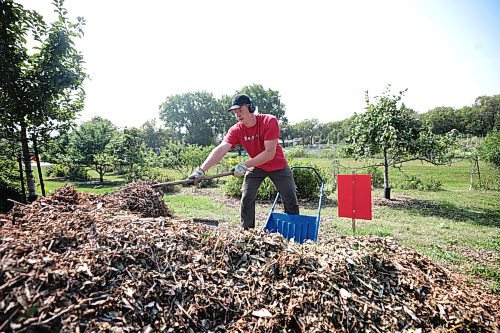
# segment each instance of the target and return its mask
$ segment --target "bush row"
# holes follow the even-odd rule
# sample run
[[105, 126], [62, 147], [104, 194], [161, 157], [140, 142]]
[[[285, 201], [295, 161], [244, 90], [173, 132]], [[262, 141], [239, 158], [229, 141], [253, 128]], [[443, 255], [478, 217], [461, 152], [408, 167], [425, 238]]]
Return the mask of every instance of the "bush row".
[[[311, 199], [319, 197], [320, 191], [320, 181], [315, 172], [309, 169], [293, 169], [294, 166], [299, 166], [299, 163], [289, 160], [289, 165], [292, 169], [297, 189], [297, 195], [299, 199]], [[270, 179], [266, 178], [260, 187], [257, 194], [257, 199], [262, 200], [267, 200], [274, 199], [277, 193], [276, 188]], [[226, 195], [236, 197], [241, 196], [241, 190], [243, 183], [243, 177], [232, 177], [225, 183], [224, 192]], [[318, 170], [326, 185], [329, 179], [329, 176], [326, 171], [313, 164], [308, 164]], [[239, 159], [234, 159], [230, 161], [235, 165], [240, 162], [243, 158]], [[327, 195], [331, 192], [329, 189], [325, 189], [325, 195]]]

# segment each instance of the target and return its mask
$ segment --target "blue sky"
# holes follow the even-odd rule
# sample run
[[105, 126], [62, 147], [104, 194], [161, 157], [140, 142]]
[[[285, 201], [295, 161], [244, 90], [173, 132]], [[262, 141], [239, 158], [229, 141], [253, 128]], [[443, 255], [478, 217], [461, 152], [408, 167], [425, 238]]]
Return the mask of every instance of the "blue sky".
[[[106, 117], [119, 126], [138, 126], [147, 120], [158, 117], [159, 106], [167, 96], [192, 91], [210, 91], [218, 98], [223, 94], [232, 94], [243, 86], [256, 83], [280, 92], [288, 117], [293, 123], [310, 118], [316, 118], [323, 122], [345, 119], [355, 113], [363, 112], [365, 89], [373, 96], [382, 92], [386, 84], [391, 83], [395, 90], [409, 89], [402, 102], [421, 113], [438, 106], [460, 107], [473, 104], [477, 96], [500, 94], [500, 0], [407, 0], [307, 1], [255, 0], [251, 2], [236, 0], [176, 0], [164, 1], [144, 0], [140, 2], [127, 0], [66, 0], [65, 5], [71, 16], [83, 16], [87, 21], [84, 38], [76, 44], [85, 57], [87, 72], [91, 78], [84, 84], [87, 93], [86, 108], [79, 118], [81, 122], [95, 115]], [[21, 0], [22, 5], [38, 11], [50, 21], [52, 9], [51, 0]]]

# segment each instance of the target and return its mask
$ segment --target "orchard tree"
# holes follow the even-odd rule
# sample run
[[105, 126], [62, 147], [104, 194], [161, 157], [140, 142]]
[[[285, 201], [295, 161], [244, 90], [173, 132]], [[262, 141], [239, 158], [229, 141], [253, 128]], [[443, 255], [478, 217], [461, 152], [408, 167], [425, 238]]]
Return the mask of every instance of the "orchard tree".
[[483, 125], [481, 135], [484, 136], [492, 131], [500, 131], [500, 94], [492, 96], [481, 96], [476, 98], [475, 105], [477, 109]]
[[315, 141], [313, 139], [315, 133], [319, 126], [319, 121], [316, 119], [307, 119], [293, 125], [294, 128], [296, 132], [301, 137], [303, 146], [307, 144], [311, 144]]
[[281, 123], [280, 129], [281, 135], [281, 139], [283, 147], [285, 147], [285, 140], [292, 140], [296, 134], [292, 125], [287, 122], [288, 123], [282, 124]]
[[94, 118], [81, 124], [75, 131], [71, 133], [69, 144], [69, 149], [71, 157], [74, 163], [87, 166], [93, 168], [99, 175], [99, 180], [102, 184], [104, 174], [109, 170], [113, 163], [113, 157], [107, 147], [116, 132], [116, 128], [109, 120], [98, 117]]
[[384, 177], [384, 197], [390, 200], [389, 167], [413, 160], [423, 160], [435, 164], [440, 164], [448, 162], [451, 156], [447, 154], [449, 149], [453, 148], [456, 141], [456, 134], [454, 130], [445, 136], [436, 136], [417, 119], [411, 116], [407, 109], [397, 105], [407, 90], [401, 91], [395, 95], [391, 95], [389, 84], [382, 95], [374, 97], [372, 102], [369, 97], [367, 90], [365, 94], [366, 105], [366, 112], [360, 115], [355, 115], [354, 122], [350, 138], [354, 150], [353, 152], [356, 159], [376, 157], [380, 153], [383, 157]]
[[147, 147], [151, 148], [157, 153], [166, 145], [171, 141], [172, 135], [170, 131], [160, 126], [157, 123], [155, 119], [147, 121], [140, 126], [138, 134], [143, 141]]
[[[21, 144], [28, 188], [28, 199], [33, 201], [36, 197], [29, 147], [29, 132], [36, 133], [41, 129], [46, 133], [64, 123], [71, 122], [83, 105], [83, 92], [81, 86], [85, 76], [82, 57], [74, 47], [74, 39], [83, 36], [82, 27], [85, 21], [78, 17], [76, 24], [67, 20], [67, 12], [63, 7], [63, 0], [54, 0], [55, 10], [59, 18], [48, 26], [38, 13], [28, 10], [11, 0], [2, 0], [0, 5], [0, 116], [4, 128], [9, 132], [15, 134]], [[34, 47], [28, 49], [28, 40], [33, 42]]]
[[176, 139], [184, 141], [189, 144], [196, 144], [205, 146], [213, 144], [215, 140], [215, 136], [213, 131], [214, 123], [213, 113], [222, 112], [221, 104], [214, 98], [213, 93], [203, 92], [195, 92], [193, 93], [186, 93], [167, 97], [165, 101], [160, 107], [160, 118], [173, 133]]
[[131, 175], [135, 167], [144, 165], [146, 153], [146, 146], [139, 134], [139, 130], [135, 128], [126, 128], [122, 131], [115, 131], [109, 142], [105, 148], [106, 155], [110, 156], [113, 164], [117, 168], [126, 171], [128, 175]]
[[480, 148], [480, 155], [484, 160], [492, 165], [496, 168], [500, 168], [500, 131], [491, 131], [486, 137]]

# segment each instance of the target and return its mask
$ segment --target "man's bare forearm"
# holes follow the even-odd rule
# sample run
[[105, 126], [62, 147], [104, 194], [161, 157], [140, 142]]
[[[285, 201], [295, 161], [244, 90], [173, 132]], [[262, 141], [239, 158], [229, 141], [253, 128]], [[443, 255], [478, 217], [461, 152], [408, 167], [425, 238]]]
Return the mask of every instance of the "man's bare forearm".
[[220, 144], [220, 145], [213, 149], [204, 162], [200, 167], [204, 172], [208, 171], [210, 168], [220, 162], [230, 148], [231, 146], [228, 147], [227, 144]]
[[265, 150], [253, 158], [247, 161], [245, 161], [245, 165], [248, 167], [253, 167], [261, 165], [273, 159], [275, 154], [275, 150], [274, 152]]

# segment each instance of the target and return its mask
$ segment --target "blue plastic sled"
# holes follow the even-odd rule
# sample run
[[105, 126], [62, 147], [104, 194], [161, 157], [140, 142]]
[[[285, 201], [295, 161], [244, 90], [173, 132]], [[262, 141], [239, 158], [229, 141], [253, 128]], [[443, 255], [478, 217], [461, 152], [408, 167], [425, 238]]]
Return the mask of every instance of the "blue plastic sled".
[[274, 212], [275, 206], [280, 195], [278, 192], [273, 204], [264, 230], [273, 233], [278, 232], [284, 237], [289, 240], [293, 238], [297, 242], [302, 244], [306, 240], [317, 241], [320, 219], [320, 214], [324, 189], [324, 182], [320, 174], [315, 168], [308, 166], [295, 166], [290, 169], [300, 168], [303, 169], [310, 169], [314, 171], [318, 177], [321, 183], [318, 210], [316, 216], [306, 215], [298, 215], [283, 213], [278, 213]]

